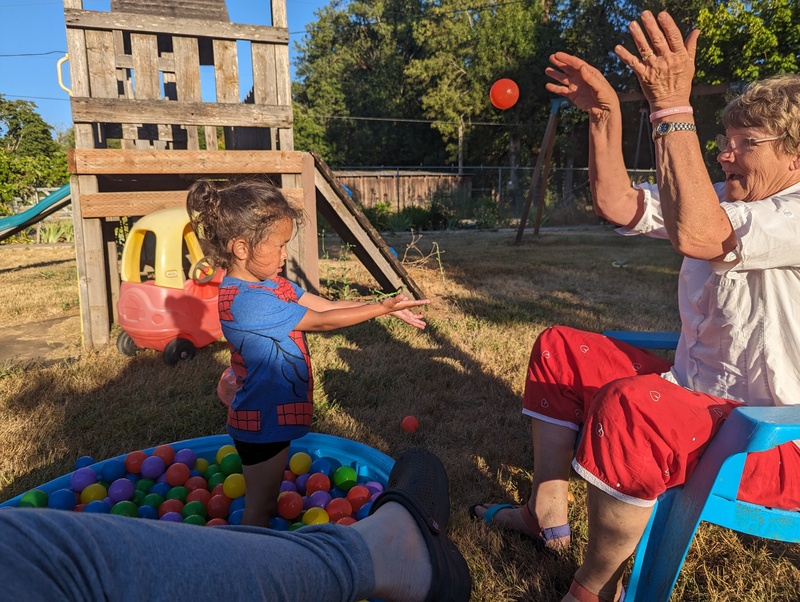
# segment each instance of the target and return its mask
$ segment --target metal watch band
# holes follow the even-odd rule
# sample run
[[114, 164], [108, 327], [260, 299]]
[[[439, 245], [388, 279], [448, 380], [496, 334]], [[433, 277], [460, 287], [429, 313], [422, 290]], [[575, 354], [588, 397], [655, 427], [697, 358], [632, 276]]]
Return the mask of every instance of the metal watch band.
[[672, 132], [679, 131], [697, 131], [695, 124], [683, 122], [662, 122], [653, 128], [652, 138], [655, 140]]

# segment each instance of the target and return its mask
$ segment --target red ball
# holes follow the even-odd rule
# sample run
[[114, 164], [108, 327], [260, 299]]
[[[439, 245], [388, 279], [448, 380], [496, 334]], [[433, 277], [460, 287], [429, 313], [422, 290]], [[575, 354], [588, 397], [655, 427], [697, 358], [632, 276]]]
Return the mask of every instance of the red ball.
[[210, 498], [207, 504], [207, 513], [210, 518], [216, 518], [225, 519], [229, 514], [229, 510], [232, 500], [223, 494], [224, 495], [215, 495]]
[[346, 498], [350, 503], [354, 512], [358, 512], [361, 507], [370, 500], [371, 494], [370, 490], [366, 487], [362, 485], [354, 485], [348, 492]]
[[328, 492], [330, 489], [330, 479], [325, 473], [315, 473], [308, 477], [306, 484], [306, 495], [309, 496], [317, 491], [323, 491]]
[[401, 425], [402, 429], [408, 432], [412, 433], [416, 431], [419, 425], [418, 419], [413, 416], [407, 416], [402, 420]]
[[193, 501], [201, 501], [203, 505], [207, 505], [212, 496], [210, 492], [206, 489], [197, 488], [197, 489], [190, 490], [186, 498], [186, 503]]
[[164, 462], [165, 466], [169, 466], [173, 463], [175, 455], [175, 451], [173, 447], [165, 444], [166, 445], [158, 445], [153, 451], [151, 455], [161, 457]]
[[207, 482], [204, 477], [200, 476], [195, 476], [188, 478], [184, 484], [185, 487], [191, 491], [199, 489], [207, 490]]
[[174, 487], [184, 485], [190, 477], [190, 470], [188, 466], [180, 463], [170, 465], [166, 472], [166, 479], [167, 483]]
[[211, 489], [211, 491], [212, 497], [218, 495], [224, 495], [224, 483], [220, 483]]
[[224, 526], [228, 524], [227, 520], [223, 518], [212, 518], [212, 519], [206, 522], [206, 526]]
[[165, 514], [169, 512], [173, 512], [182, 513], [183, 508], [184, 504], [181, 500], [175, 499], [168, 499], [161, 504], [158, 509], [159, 518]]
[[351, 503], [345, 498], [333, 498], [326, 509], [331, 522], [337, 522], [341, 519], [352, 516], [353, 510]]
[[295, 475], [295, 473], [290, 470], [285, 470], [283, 479], [284, 481], [288, 481], [295, 482], [297, 475]]
[[335, 522], [338, 524], [348, 526], [353, 524], [357, 522], [356, 518], [350, 517], [344, 517]]
[[124, 462], [125, 468], [129, 473], [138, 474], [141, 470], [141, 466], [143, 462], [148, 456], [144, 451], [138, 450], [128, 454]]
[[507, 78], [503, 78], [496, 81], [492, 86], [490, 90], [490, 100], [493, 106], [498, 109], [505, 110], [514, 106], [519, 98], [519, 89], [517, 85], [513, 80]]
[[299, 516], [303, 510], [303, 498], [299, 493], [291, 491], [285, 491], [280, 494], [278, 498], [278, 512], [281, 517], [287, 520], [293, 520]]

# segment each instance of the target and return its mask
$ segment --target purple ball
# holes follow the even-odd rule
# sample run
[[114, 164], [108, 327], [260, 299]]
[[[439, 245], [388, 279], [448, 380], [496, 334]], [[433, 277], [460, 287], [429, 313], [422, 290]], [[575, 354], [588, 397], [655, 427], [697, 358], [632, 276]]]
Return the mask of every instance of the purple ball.
[[319, 507], [325, 509], [328, 505], [332, 499], [329, 493], [325, 491], [317, 491], [307, 497], [308, 501], [309, 508], [314, 507]]
[[306, 483], [311, 473], [305, 473], [298, 476], [295, 481], [295, 486], [297, 487], [297, 491], [302, 494], [305, 494], [306, 488]]
[[383, 492], [377, 491], [375, 493], [374, 491], [370, 497], [369, 503], [370, 502], [374, 502], [377, 498]]
[[87, 486], [97, 482], [97, 475], [93, 469], [89, 467], [84, 467], [75, 471], [70, 478], [70, 486], [74, 491], [79, 493], [83, 491]]
[[182, 463], [187, 465], [190, 469], [194, 468], [196, 463], [197, 457], [194, 451], [188, 448], [184, 448], [176, 452], [174, 459], [174, 463]]
[[382, 484], [376, 481], [368, 481], [363, 485], [373, 492], [381, 492], [385, 489]]
[[135, 486], [133, 482], [128, 479], [123, 477], [116, 480], [109, 486], [108, 493], [108, 497], [115, 503], [132, 499], [135, 491]]
[[284, 480], [281, 484], [280, 488], [280, 492], [288, 491], [292, 491], [296, 492], [297, 488], [294, 482], [286, 480]]
[[163, 474], [166, 468], [164, 460], [158, 456], [149, 456], [142, 462], [141, 469], [141, 473], [144, 478], [157, 479]]
[[172, 511], [174, 512], [168, 512], [161, 516], [160, 520], [172, 522], [183, 522], [183, 517], [181, 513]]

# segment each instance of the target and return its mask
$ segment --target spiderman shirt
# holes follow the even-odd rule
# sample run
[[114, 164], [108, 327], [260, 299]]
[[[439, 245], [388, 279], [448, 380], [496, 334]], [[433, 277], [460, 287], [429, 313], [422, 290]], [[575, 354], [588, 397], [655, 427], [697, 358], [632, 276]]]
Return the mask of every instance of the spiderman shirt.
[[219, 313], [223, 333], [231, 349], [231, 365], [241, 386], [228, 412], [228, 432], [235, 439], [252, 443], [264, 443], [293, 440], [303, 436], [310, 430], [312, 416], [313, 390], [312, 371], [305, 334], [294, 329], [308, 310], [296, 302], [304, 293], [303, 289], [281, 277], [261, 282], [250, 282], [226, 276], [219, 289]]

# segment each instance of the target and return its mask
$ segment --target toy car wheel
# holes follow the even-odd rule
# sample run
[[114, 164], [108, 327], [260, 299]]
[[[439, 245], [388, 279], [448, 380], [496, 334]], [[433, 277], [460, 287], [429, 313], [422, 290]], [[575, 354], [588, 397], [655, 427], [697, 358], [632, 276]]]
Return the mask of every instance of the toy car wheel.
[[191, 269], [191, 276], [194, 281], [200, 284], [204, 284], [210, 282], [216, 274], [217, 268], [211, 265], [207, 258], [203, 256]]
[[169, 342], [166, 346], [163, 353], [163, 358], [166, 363], [171, 366], [177, 365], [180, 361], [193, 359], [196, 354], [196, 349], [193, 343], [187, 339], [181, 338], [176, 338]]
[[140, 349], [133, 340], [128, 333], [123, 331], [117, 338], [116, 345], [119, 352], [127, 356], [135, 356], [140, 350]]

